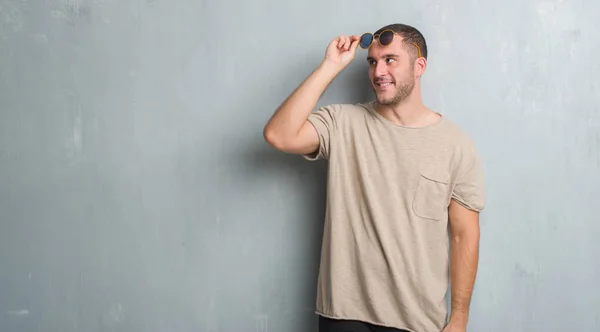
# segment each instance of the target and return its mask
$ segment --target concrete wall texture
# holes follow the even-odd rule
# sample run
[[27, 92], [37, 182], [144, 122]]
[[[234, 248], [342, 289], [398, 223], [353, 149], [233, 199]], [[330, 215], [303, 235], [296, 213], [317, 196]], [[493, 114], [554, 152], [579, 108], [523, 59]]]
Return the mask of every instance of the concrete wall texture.
[[[66, 0], [0, 0], [0, 332], [46, 331], [207, 331], [301, 332], [315, 330], [314, 301], [324, 203], [326, 165], [275, 152], [263, 141], [262, 128], [277, 106], [320, 63], [329, 40], [340, 34], [360, 34], [397, 21], [419, 27], [429, 42], [430, 58], [423, 85], [425, 104], [458, 122], [475, 140], [482, 156], [488, 188], [488, 207], [481, 216], [482, 232], [480, 266], [471, 312], [470, 330], [492, 332], [600, 331], [600, 147], [600, 68], [597, 64], [600, 4], [591, 0], [555, 1], [346, 1]], [[363, 101], [371, 97], [363, 51], [359, 50], [355, 61], [331, 85], [319, 103]]]

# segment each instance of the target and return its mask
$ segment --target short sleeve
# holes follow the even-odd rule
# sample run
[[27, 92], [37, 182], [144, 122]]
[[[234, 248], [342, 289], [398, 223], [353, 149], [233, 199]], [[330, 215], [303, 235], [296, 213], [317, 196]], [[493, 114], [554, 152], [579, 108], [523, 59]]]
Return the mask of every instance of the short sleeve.
[[320, 108], [309, 115], [308, 120], [314, 127], [316, 129], [319, 139], [319, 145], [318, 150], [310, 154], [303, 155], [304, 158], [310, 161], [314, 161], [322, 159], [328, 160], [329, 158], [332, 142], [335, 138], [338, 127], [338, 117], [341, 107], [341, 106], [337, 104], [321, 106]]
[[457, 174], [452, 193], [452, 198], [457, 202], [466, 208], [478, 212], [484, 209], [486, 202], [486, 191], [483, 171], [479, 155], [474, 146], [470, 145], [465, 149], [467, 150], [459, 160]]

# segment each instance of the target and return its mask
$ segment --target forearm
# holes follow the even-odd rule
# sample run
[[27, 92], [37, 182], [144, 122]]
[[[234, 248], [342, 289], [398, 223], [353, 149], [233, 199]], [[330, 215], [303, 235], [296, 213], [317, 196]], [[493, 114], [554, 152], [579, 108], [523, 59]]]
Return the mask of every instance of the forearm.
[[266, 136], [274, 140], [283, 141], [292, 139], [297, 135], [326, 89], [339, 72], [341, 70], [334, 65], [324, 61], [321, 65], [314, 70], [311, 74], [281, 105], [272, 116], [265, 127], [264, 131]]
[[466, 231], [452, 235], [452, 241], [450, 267], [451, 289], [451, 299], [452, 297], [451, 307], [450, 322], [457, 324], [466, 326], [469, 314], [469, 308], [477, 272], [479, 255], [479, 228], [473, 228]]

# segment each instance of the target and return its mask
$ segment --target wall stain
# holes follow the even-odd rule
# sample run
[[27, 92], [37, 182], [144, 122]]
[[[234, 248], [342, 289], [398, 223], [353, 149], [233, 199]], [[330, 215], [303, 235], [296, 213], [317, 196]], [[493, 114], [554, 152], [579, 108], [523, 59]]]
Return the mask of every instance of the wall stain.
[[24, 13], [28, 7], [27, 0], [2, 0], [0, 3], [0, 38], [4, 39], [10, 34], [18, 33], [23, 29], [24, 23]]
[[90, 20], [91, 7], [87, 4], [83, 4], [80, 0], [63, 0], [62, 4], [58, 8], [51, 11], [52, 17], [58, 20], [61, 20], [73, 25], [78, 21], [82, 19]]

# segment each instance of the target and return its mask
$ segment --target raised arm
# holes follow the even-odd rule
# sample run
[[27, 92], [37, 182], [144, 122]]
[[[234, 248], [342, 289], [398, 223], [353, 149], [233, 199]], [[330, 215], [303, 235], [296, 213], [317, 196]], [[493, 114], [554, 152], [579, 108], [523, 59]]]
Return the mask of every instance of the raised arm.
[[275, 148], [281, 151], [294, 154], [308, 154], [317, 150], [319, 145], [319, 138], [315, 129], [307, 120], [323, 93], [336, 76], [353, 60], [359, 41], [359, 36], [340, 36], [330, 42], [324, 59], [305, 81], [301, 83], [274, 113], [264, 128], [263, 134], [266, 141]]

